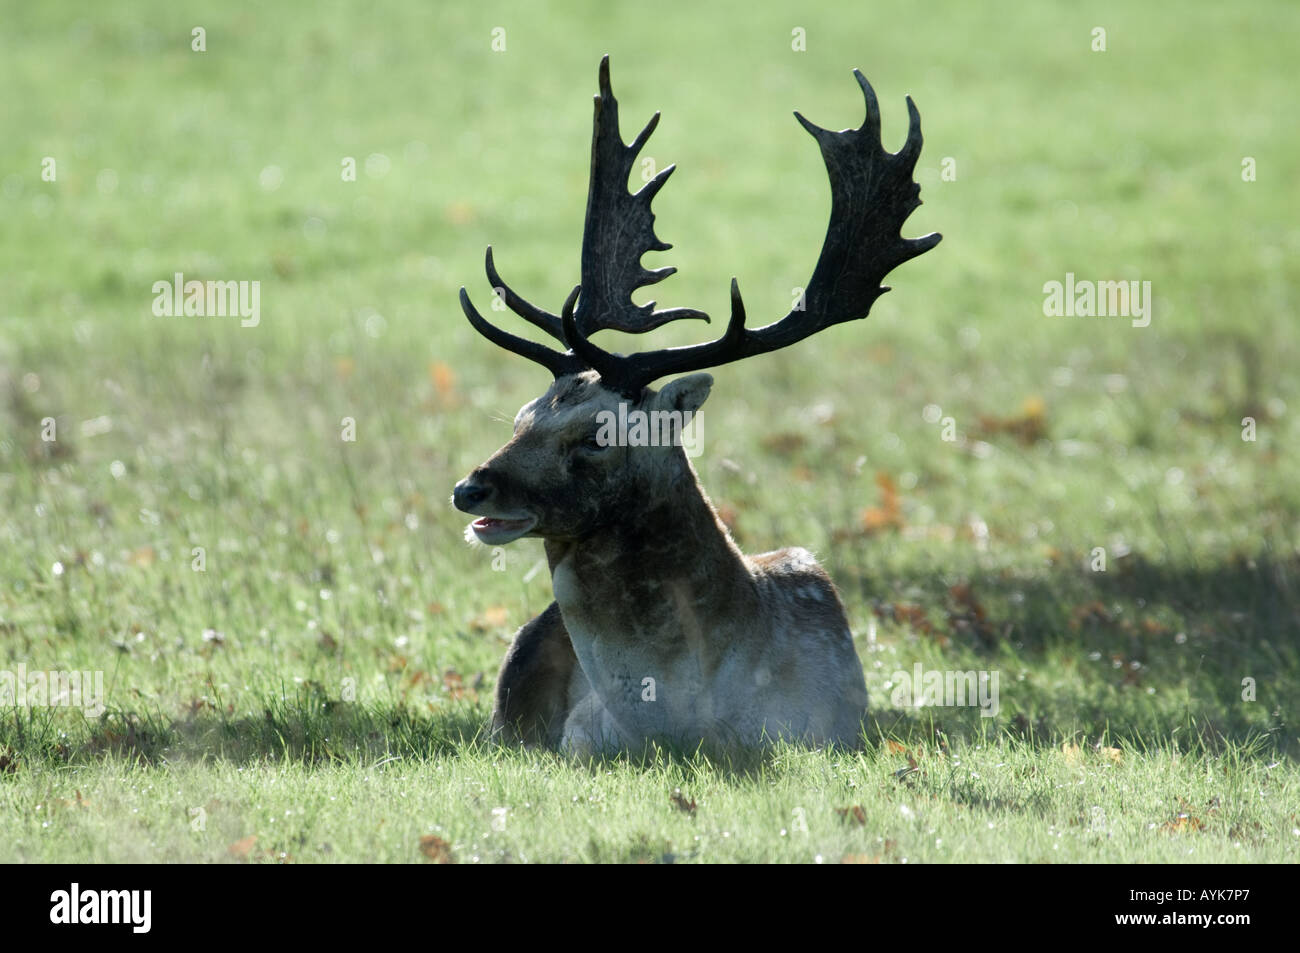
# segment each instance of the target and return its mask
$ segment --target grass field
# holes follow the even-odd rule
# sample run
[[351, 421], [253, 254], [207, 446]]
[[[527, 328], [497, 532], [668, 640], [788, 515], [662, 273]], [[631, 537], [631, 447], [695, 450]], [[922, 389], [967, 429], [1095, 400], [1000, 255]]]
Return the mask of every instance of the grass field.
[[[1300, 479], [1300, 322], [1300, 139], [1293, 107], [1300, 6], [1279, 2], [1156, 4], [847, 4], [813, 12], [796, 5], [611, 4], [582, 13], [557, 5], [134, 3], [122, 9], [0, 2], [0, 671], [102, 671], [107, 711], [30, 704], [0, 708], [0, 861], [480, 861], [1283, 862], [1300, 856]], [[754, 325], [783, 316], [814, 265], [830, 204], [823, 164], [790, 110], [835, 129], [860, 123], [859, 66], [880, 94], [886, 147], [902, 144], [909, 93], [923, 114], [922, 199], [904, 234], [943, 231], [943, 245], [896, 271], [872, 315], [783, 352], [716, 371], [698, 474], [746, 552], [800, 544], [815, 551], [843, 592], [873, 698], [861, 752], [784, 749], [737, 762], [669, 750], [588, 765], [489, 744], [484, 734], [496, 672], [513, 631], [552, 600], [539, 541], [471, 549], [450, 488], [508, 438], [515, 410], [547, 385], [546, 373], [477, 337], [455, 304], [462, 283], [485, 303], [484, 246], [517, 290], [554, 311], [577, 279], [596, 65], [608, 51], [627, 138], [657, 108], [665, 115], [646, 155], [680, 169], [654, 206], [678, 276], [655, 289], [659, 302], [725, 314], [728, 279], [738, 276]], [[187, 279], [261, 281], [261, 319], [154, 316], [152, 284]], [[1043, 285], [1079, 279], [1151, 281], [1152, 318], [1045, 316]], [[999, 710], [899, 704], [896, 673], [923, 669], [998, 673]], [[654, 332], [659, 346], [717, 333], [697, 324]]]

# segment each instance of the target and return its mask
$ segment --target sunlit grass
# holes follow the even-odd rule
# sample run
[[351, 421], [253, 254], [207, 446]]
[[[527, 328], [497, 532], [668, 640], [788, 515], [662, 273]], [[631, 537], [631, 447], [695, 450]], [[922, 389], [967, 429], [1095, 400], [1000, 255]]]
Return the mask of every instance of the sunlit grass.
[[[0, 860], [419, 861], [421, 837], [441, 837], [458, 861], [1283, 861], [1297, 856], [1300, 473], [1295, 290], [1300, 284], [1297, 129], [1276, 116], [1291, 96], [1295, 8], [1184, 5], [1176, 31], [1156, 11], [1047, 4], [992, 13], [959, 3], [808, 10], [761, 6], [732, 21], [701, 5], [608, 6], [593, 18], [533, 5], [226, 6], [198, 11], [148, 2], [114, 14], [5, 2], [0, 47], [0, 261], [0, 669], [102, 671], [109, 712], [94, 721], [66, 708], [0, 708]], [[485, 302], [484, 246], [517, 289], [553, 311], [576, 280], [595, 66], [608, 51], [628, 137], [657, 108], [665, 115], [647, 153], [681, 168], [655, 205], [678, 275], [654, 290], [661, 303], [725, 313], [727, 281], [737, 275], [755, 324], [782, 316], [813, 266], [829, 205], [823, 168], [790, 109], [832, 128], [858, 124], [862, 106], [848, 69], [860, 66], [880, 93], [886, 145], [901, 143], [909, 92], [924, 115], [923, 205], [904, 233], [944, 232], [943, 245], [899, 270], [869, 319], [714, 375], [700, 476], [749, 552], [799, 544], [814, 549], [842, 589], [873, 698], [859, 753], [784, 750], [735, 764], [684, 751], [577, 766], [551, 755], [498, 749], [482, 738], [497, 668], [514, 629], [551, 600], [539, 543], [515, 543], [503, 556], [465, 546], [450, 487], [506, 439], [515, 409], [545, 386], [546, 375], [474, 335], [454, 302], [462, 283]], [[188, 277], [262, 281], [262, 320], [154, 317], [151, 284], [180, 271]], [[1042, 285], [1065, 276], [1151, 280], [1154, 320], [1044, 317]], [[1000, 710], [898, 707], [895, 673], [923, 669], [998, 672]], [[678, 344], [718, 326], [652, 334]], [[208, 52], [190, 51], [190, 29], [206, 26]], [[1107, 26], [1108, 52], [1089, 50], [1096, 24]], [[507, 52], [491, 52], [491, 28], [505, 25]], [[808, 53], [790, 51], [792, 28], [807, 30]], [[346, 156], [359, 161], [356, 183], [339, 175]], [[57, 181], [40, 179], [45, 156], [57, 159]]]

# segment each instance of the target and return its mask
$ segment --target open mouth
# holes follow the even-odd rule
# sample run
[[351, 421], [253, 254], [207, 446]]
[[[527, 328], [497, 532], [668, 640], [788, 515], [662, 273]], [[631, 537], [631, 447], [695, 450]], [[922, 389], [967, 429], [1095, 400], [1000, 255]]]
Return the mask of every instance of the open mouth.
[[469, 524], [474, 535], [482, 542], [489, 544], [500, 544], [514, 540], [528, 533], [536, 523], [536, 519], [532, 517], [509, 519], [489, 517], [480, 517]]

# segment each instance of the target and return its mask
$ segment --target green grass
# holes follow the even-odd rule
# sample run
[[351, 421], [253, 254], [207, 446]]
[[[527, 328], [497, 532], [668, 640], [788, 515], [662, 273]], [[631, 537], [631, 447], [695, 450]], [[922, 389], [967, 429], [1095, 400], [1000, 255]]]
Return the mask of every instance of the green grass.
[[[151, 0], [114, 12], [3, 0], [0, 72], [0, 669], [103, 671], [109, 712], [97, 720], [67, 708], [0, 708], [0, 861], [421, 861], [420, 837], [440, 836], [458, 861], [504, 861], [1293, 861], [1300, 851], [1297, 684], [1300, 679], [1300, 394], [1296, 288], [1300, 288], [1300, 131], [1289, 121], [1300, 10], [1291, 4], [1149, 6], [882, 4], [834, 9], [613, 5], [580, 13], [528, 4], [228, 4], [194, 10]], [[789, 111], [835, 129], [859, 123], [862, 105], [848, 69], [860, 66], [880, 94], [886, 146], [901, 144], [910, 93], [924, 116], [923, 205], [904, 232], [943, 231], [943, 245], [899, 270], [869, 319], [716, 374], [698, 471], [748, 552], [798, 544], [814, 549], [843, 592], [873, 695], [862, 753], [780, 750], [736, 763], [675, 751], [586, 765], [490, 745], [482, 738], [497, 668], [514, 628], [551, 601], [538, 542], [510, 546], [504, 563], [464, 545], [450, 487], [506, 439], [515, 409], [546, 386], [546, 374], [475, 336], [454, 301], [461, 283], [485, 304], [484, 246], [516, 289], [553, 311], [576, 280], [596, 64], [609, 51], [627, 138], [657, 108], [665, 116], [646, 154], [681, 168], [654, 206], [680, 274], [654, 290], [661, 303], [725, 313], [728, 278], [738, 276], [754, 324], [782, 316], [814, 265], [830, 201], [819, 157]], [[180, 270], [186, 277], [262, 281], [262, 320], [153, 317], [151, 284]], [[1154, 320], [1044, 317], [1042, 287], [1065, 276], [1151, 280]], [[894, 706], [892, 676], [920, 662], [926, 669], [998, 671], [1001, 711]], [[883, 483], [897, 488], [897, 526], [863, 533], [863, 510], [888, 507]], [[686, 343], [709, 331], [697, 325], [655, 332], [655, 343]], [[945, 442], [931, 406], [953, 419], [958, 440]], [[207, 29], [207, 53], [190, 51], [192, 27]], [[342, 157], [357, 158], [357, 182], [340, 180]], [[793, 28], [806, 29], [808, 52], [790, 51]], [[1107, 52], [1090, 51], [1096, 25], [1107, 28]], [[1242, 157], [1256, 159], [1258, 181], [1242, 182]], [[1106, 548], [1106, 572], [1089, 570], [1093, 548]], [[366, 173], [369, 155], [387, 156], [386, 174]], [[57, 181], [41, 181], [44, 156], [57, 159]], [[356, 419], [357, 441], [340, 440], [342, 418]]]

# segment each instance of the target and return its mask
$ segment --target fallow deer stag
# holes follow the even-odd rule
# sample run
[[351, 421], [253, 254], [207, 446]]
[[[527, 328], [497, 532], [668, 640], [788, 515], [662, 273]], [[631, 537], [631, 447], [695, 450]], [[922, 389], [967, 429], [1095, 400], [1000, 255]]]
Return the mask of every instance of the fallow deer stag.
[[758, 746], [773, 740], [858, 745], [868, 695], [842, 602], [831, 580], [807, 550], [794, 548], [749, 557], [739, 551], [698, 482], [679, 439], [648, 446], [611, 445], [597, 430], [601, 412], [697, 412], [714, 382], [708, 373], [690, 373], [655, 391], [646, 386], [669, 375], [699, 371], [786, 347], [834, 325], [866, 316], [890, 270], [936, 246], [939, 234], [904, 240], [900, 227], [921, 201], [912, 175], [922, 144], [919, 115], [909, 97], [910, 127], [900, 153], [883, 150], [877, 97], [859, 71], [853, 71], [866, 99], [866, 119], [860, 128], [831, 132], [794, 115], [820, 145], [833, 195], [824, 247], [799, 306], [777, 322], [750, 330], [736, 280], [732, 278], [728, 329], [713, 343], [624, 355], [604, 351], [589, 339], [602, 329], [642, 333], [677, 319], [709, 319], [700, 310], [632, 304], [633, 291], [668, 277], [675, 268], [644, 269], [641, 256], [671, 247], [656, 237], [651, 202], [674, 169], [666, 168], [633, 195], [627, 185], [634, 161], [658, 122], [658, 113], [629, 146], [622, 142], [606, 56], [600, 66], [579, 284], [556, 315], [526, 302], [500, 278], [489, 246], [485, 269], [492, 288], [509, 308], [562, 344], [563, 352], [501, 330], [484, 319], [461, 288], [460, 303], [472, 326], [493, 343], [544, 366], [555, 378], [548, 391], [519, 410], [510, 441], [454, 488], [454, 506], [475, 516], [466, 536], [496, 546], [527, 536], [543, 538], [556, 601], [519, 630], [500, 670], [492, 722], [498, 737], [586, 754], [634, 748], [654, 739], [678, 745]]

